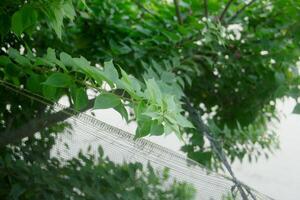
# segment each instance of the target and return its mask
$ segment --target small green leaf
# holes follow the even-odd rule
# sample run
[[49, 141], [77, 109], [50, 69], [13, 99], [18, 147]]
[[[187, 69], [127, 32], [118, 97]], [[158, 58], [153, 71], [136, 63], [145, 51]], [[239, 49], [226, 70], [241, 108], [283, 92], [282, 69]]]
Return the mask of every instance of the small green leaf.
[[153, 135], [162, 135], [164, 132], [164, 128], [162, 124], [158, 122], [160, 121], [157, 120], [153, 120], [155, 121], [152, 121], [150, 130], [150, 134]]
[[49, 25], [53, 28], [55, 32], [59, 39], [61, 39], [63, 23], [64, 13], [63, 7], [59, 4], [58, 4], [54, 6], [45, 11], [45, 15], [47, 16]]
[[140, 99], [143, 95], [143, 93], [141, 91], [141, 84], [136, 78], [132, 76], [127, 74], [124, 70], [121, 69], [121, 72], [122, 78], [116, 81], [117, 87], [125, 90], [133, 97], [137, 99]]
[[74, 8], [72, 4], [72, 1], [68, 1], [63, 5], [63, 9], [65, 14], [69, 19], [73, 21], [76, 14]]
[[120, 114], [128, 123], [128, 113], [126, 109], [123, 104], [120, 104], [114, 107], [114, 108], [119, 114], [120, 112]]
[[33, 74], [27, 79], [26, 84], [26, 88], [33, 92], [38, 94], [42, 92], [42, 85], [41, 87], [42, 78], [41, 76], [34, 74]]
[[114, 66], [113, 62], [111, 61], [113, 60], [106, 62], [104, 64], [104, 75], [113, 82], [116, 82], [119, 78], [118, 72]]
[[296, 103], [298, 104], [294, 107], [293, 112], [295, 114], [300, 114], [300, 103]]
[[31, 66], [30, 60], [26, 57], [21, 55], [19, 51], [15, 49], [11, 48], [8, 49], [8, 54], [10, 57], [11, 58], [15, 60], [18, 64], [25, 66]]
[[57, 98], [57, 88], [51, 86], [45, 85], [43, 85], [42, 92], [44, 97], [46, 97], [48, 99], [52, 100], [56, 100]]
[[68, 54], [64, 52], [63, 52], [61, 53], [60, 54], [60, 59], [62, 63], [66, 66], [70, 67], [74, 67], [74, 62], [71, 56]]
[[207, 161], [211, 160], [212, 154], [212, 152], [192, 152], [187, 156], [198, 162], [202, 164], [207, 164]]
[[147, 89], [145, 91], [145, 97], [150, 100], [158, 104], [159, 105], [163, 104], [162, 103], [162, 94], [160, 89], [156, 81], [152, 78], [153, 79], [149, 79], [145, 81], [146, 83]]
[[87, 106], [88, 102], [88, 97], [84, 89], [82, 88], [76, 88], [73, 98], [74, 102], [74, 106], [76, 110], [79, 110]]
[[43, 84], [54, 87], [63, 87], [61, 88], [69, 87], [72, 83], [72, 79], [69, 75], [57, 72], [58, 73], [55, 73], [51, 74], [48, 78]]
[[151, 128], [151, 121], [147, 120], [143, 121], [141, 121], [138, 125], [137, 129], [136, 130], [135, 138], [139, 138], [147, 136], [150, 132]]
[[96, 97], [96, 99], [94, 105], [94, 109], [101, 109], [114, 108], [120, 104], [121, 104], [121, 101], [119, 97], [118, 96], [111, 93], [103, 93]]
[[47, 51], [47, 53], [45, 57], [46, 59], [47, 60], [53, 63], [61, 68], [65, 71], [67, 71], [66, 67], [65, 66], [62, 61], [61, 61], [56, 58], [56, 54], [54, 49], [50, 48], [48, 48]]
[[21, 72], [21, 68], [17, 65], [13, 63], [11, 63], [7, 64], [4, 68], [4, 72], [8, 74], [7, 75], [11, 76], [12, 77], [17, 77], [19, 76]]
[[37, 21], [37, 15], [38, 17], [36, 10], [31, 7], [26, 5], [27, 6], [25, 6], [13, 14], [12, 19], [12, 23], [11, 28], [14, 33], [18, 36], [19, 36], [27, 29], [35, 25]]
[[10, 63], [11, 63], [11, 59], [10, 61], [9, 57], [1, 55], [0, 58], [0, 65], [5, 66]]
[[180, 114], [177, 114], [175, 117], [176, 120], [179, 125], [183, 127], [190, 128], [194, 128], [193, 124]]
[[153, 111], [147, 111], [141, 114], [149, 117], [152, 119], [152, 120], [160, 118], [162, 116], [161, 112], [160, 114], [157, 110]]
[[96, 68], [91, 66], [89, 61], [83, 57], [82, 56], [79, 58], [73, 58], [72, 61], [74, 62], [74, 66], [75, 70], [85, 74], [86, 75], [92, 78], [100, 85], [102, 84], [102, 80], [106, 78], [103, 76], [103, 72]]

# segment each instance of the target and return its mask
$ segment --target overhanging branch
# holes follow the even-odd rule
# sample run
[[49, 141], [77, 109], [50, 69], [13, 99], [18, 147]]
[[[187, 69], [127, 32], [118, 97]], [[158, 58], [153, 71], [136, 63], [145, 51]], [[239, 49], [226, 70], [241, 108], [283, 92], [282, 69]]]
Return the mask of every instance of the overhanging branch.
[[219, 21], [222, 22], [224, 18], [226, 13], [230, 6], [233, 1], [234, 0], [229, 0], [226, 5], [219, 17]]
[[182, 24], [183, 22], [180, 10], [179, 5], [179, 0], [173, 0], [175, 8], [175, 10], [177, 18], [179, 24]]
[[254, 0], [250, 1], [250, 2], [246, 4], [233, 15], [228, 21], [228, 23], [230, 23], [236, 19], [242, 12], [244, 12], [245, 9], [253, 4], [256, 0]]
[[204, 0], [203, 4], [204, 2], [204, 15], [207, 19], [208, 17], [208, 4], [207, 0]]
[[208, 126], [204, 124], [199, 113], [195, 110], [187, 97], [185, 97], [184, 102], [185, 100], [185, 105], [184, 105], [190, 115], [191, 118], [193, 123], [199, 131], [201, 133], [207, 138], [210, 143], [211, 146], [213, 151], [214, 151], [229, 173], [235, 185], [234, 185], [238, 190], [243, 200], [248, 200], [248, 196], [247, 196], [246, 192], [255, 200], [255, 197], [248, 188], [237, 179], [230, 165], [222, 148], [218, 141], [214, 138]]

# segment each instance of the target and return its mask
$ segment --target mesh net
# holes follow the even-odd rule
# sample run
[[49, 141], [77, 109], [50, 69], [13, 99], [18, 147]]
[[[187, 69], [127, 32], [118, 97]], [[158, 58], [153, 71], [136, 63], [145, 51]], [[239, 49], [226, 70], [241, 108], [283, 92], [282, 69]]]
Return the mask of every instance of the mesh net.
[[[33, 101], [46, 107], [52, 113], [63, 112], [67, 117], [63, 120], [70, 125], [65, 127], [63, 133], [58, 135], [54, 145], [51, 150], [51, 156], [61, 158], [65, 160], [71, 159], [77, 156], [80, 151], [84, 153], [91, 152], [97, 157], [98, 151], [98, 147], [102, 146], [105, 154], [112, 161], [117, 163], [130, 162], [139, 162], [145, 165], [149, 163], [158, 171], [168, 168], [171, 178], [192, 184], [197, 191], [196, 198], [205, 200], [218, 199], [223, 199], [234, 190], [234, 185], [231, 179], [225, 176], [209, 170], [192, 160], [183, 155], [163, 147], [145, 139], [134, 139], [134, 135], [112, 126], [84, 113], [79, 113], [64, 106], [53, 102], [46, 101], [40, 97], [21, 89], [16, 88], [10, 85], [2, 83], [2, 92], [12, 93], [23, 98], [28, 98]], [[264, 195], [248, 187], [256, 199], [272, 199]], [[238, 192], [234, 192], [236, 199], [242, 199]]]

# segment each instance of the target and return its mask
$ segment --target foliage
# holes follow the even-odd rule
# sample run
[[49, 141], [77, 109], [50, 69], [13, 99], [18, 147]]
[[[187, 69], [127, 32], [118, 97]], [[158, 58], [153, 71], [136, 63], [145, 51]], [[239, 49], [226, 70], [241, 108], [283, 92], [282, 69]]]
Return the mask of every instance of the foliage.
[[[59, 137], [68, 137], [67, 134], [72, 134], [73, 125], [66, 122], [58, 122], [25, 139], [19, 141], [13, 145], [9, 145], [0, 147], [0, 199], [113, 199], [181, 199], [194, 199], [195, 191], [191, 185], [171, 179], [167, 169], [161, 172], [159, 172], [152, 168], [150, 164], [146, 167], [139, 163], [128, 163], [116, 164], [104, 156], [104, 152], [100, 145], [97, 152], [92, 152], [90, 147], [87, 148], [88, 151], [69, 158], [56, 154], [53, 149], [56, 147], [61, 148], [57, 142]], [[50, 115], [55, 110], [45, 104], [14, 92], [1, 85], [0, 93], [5, 95], [0, 95], [0, 109], [5, 112], [1, 112], [1, 121], [0, 132], [8, 130], [13, 127], [17, 127], [22, 126], [23, 122], [45, 115]], [[13, 101], [15, 104], [6, 104]], [[8, 121], [7, 125], [2, 123]]]
[[[202, 112], [203, 120], [210, 126], [218, 140], [222, 142], [224, 151], [233, 160], [237, 158], [242, 160], [246, 155], [250, 158], [276, 146], [276, 135], [267, 129], [268, 123], [276, 117], [275, 100], [287, 96], [299, 98], [299, 77], [296, 65], [299, 54], [299, 34], [295, 34], [299, 28], [299, 2], [291, 0], [257, 1], [247, 7], [235, 18], [236, 13], [245, 5], [245, 1], [234, 1], [223, 17], [221, 14], [228, 1], [210, 1], [208, 5], [209, 17], [205, 16], [204, 5], [195, 0], [180, 0], [180, 10], [183, 23], [179, 24], [176, 18], [174, 5], [168, 1], [132, 1], [128, 0], [116, 1], [110, 0], [68, 1], [64, 0], [42, 1], [13, 1], [5, 0], [0, 3], [0, 16], [5, 16], [0, 23], [1, 44], [0, 71], [2, 79], [9, 81], [56, 101], [64, 95], [69, 96], [71, 104], [79, 110], [88, 104], [86, 92], [89, 87], [98, 91], [94, 109], [115, 108], [125, 119], [137, 121], [138, 126], [136, 137], [174, 132], [181, 138], [188, 138], [183, 149], [189, 156], [203, 164], [211, 165], [215, 157], [200, 131], [193, 128], [183, 106], [183, 96], [188, 97], [196, 109]], [[134, 115], [127, 115], [126, 105]], [[20, 54], [18, 51], [25, 48], [25, 52]]]
[[99, 154], [96, 158], [94, 154], [87, 155], [79, 152], [78, 156], [66, 161], [48, 155], [44, 153], [45, 138], [49, 138], [50, 131], [43, 131], [41, 139], [31, 138], [20, 146], [16, 147], [7, 148], [1, 151], [0, 158], [0, 185], [1, 183], [0, 196], [1, 199], [71, 199], [75, 200], [80, 199], [101, 199], [105, 200], [110, 199], [134, 200], [143, 199], [160, 199], [164, 200], [169, 199], [175, 199], [179, 200], [186, 199], [194, 199], [195, 191], [190, 185], [178, 182], [168, 183], [169, 179], [167, 170], [162, 173], [158, 173], [149, 165], [145, 170], [141, 163], [131, 163], [115, 164], [103, 155], [103, 150], [99, 146]]

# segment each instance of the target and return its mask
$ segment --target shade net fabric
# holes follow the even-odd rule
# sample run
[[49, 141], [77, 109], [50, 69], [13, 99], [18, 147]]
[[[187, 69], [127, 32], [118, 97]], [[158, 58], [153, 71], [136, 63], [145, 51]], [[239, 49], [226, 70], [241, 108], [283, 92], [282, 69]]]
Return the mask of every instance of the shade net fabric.
[[[21, 104], [26, 99], [37, 107], [41, 107], [49, 113], [63, 113], [63, 121], [68, 124], [60, 134], [56, 137], [55, 144], [51, 150], [51, 156], [59, 158], [65, 161], [73, 158], [77, 156], [79, 152], [86, 153], [91, 153], [97, 156], [99, 145], [103, 148], [105, 154], [112, 161], [117, 163], [130, 162], [139, 162], [146, 166], [149, 162], [155, 170], [160, 171], [168, 167], [171, 178], [192, 184], [196, 191], [196, 199], [210, 200], [214, 199], [217, 200], [222, 199], [232, 192], [234, 184], [230, 178], [209, 170], [182, 154], [173, 151], [157, 144], [151, 142], [145, 139], [134, 139], [134, 135], [117, 128], [98, 120], [92, 116], [84, 113], [79, 113], [64, 106], [44, 99], [34, 94], [24, 90], [2, 82], [0, 85], [1, 93], [0, 92], [1, 100], [5, 96], [12, 96], [16, 99], [20, 100]], [[256, 199], [272, 199], [254, 190], [249, 188]], [[37, 115], [27, 116], [28, 121], [38, 117]], [[239, 193], [235, 191], [235, 199], [242, 199]]]

